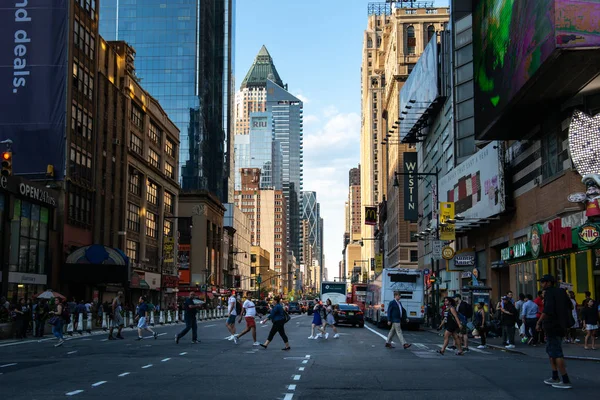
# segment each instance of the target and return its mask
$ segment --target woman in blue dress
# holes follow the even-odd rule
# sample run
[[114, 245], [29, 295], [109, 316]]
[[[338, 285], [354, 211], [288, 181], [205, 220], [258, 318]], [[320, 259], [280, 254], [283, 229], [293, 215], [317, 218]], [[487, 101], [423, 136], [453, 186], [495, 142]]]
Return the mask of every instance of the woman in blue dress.
[[313, 318], [311, 330], [311, 335], [307, 338], [310, 339], [317, 339], [320, 337], [322, 337], [322, 333], [315, 335], [315, 327], [318, 327], [320, 332], [322, 332], [323, 320], [322, 322], [321, 314], [322, 302], [321, 302], [317, 299], [315, 299], [315, 305], [313, 314]]

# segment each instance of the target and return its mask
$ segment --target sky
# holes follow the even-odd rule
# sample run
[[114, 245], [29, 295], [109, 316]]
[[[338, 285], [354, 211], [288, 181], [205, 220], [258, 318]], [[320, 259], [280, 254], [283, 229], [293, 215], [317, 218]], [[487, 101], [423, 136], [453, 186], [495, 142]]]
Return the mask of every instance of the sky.
[[[304, 191], [317, 191], [317, 200], [321, 205], [321, 215], [324, 220], [324, 244], [325, 264], [330, 281], [338, 274], [338, 264], [342, 259], [344, 224], [344, 207], [348, 194], [348, 169], [358, 166], [360, 158], [360, 74], [363, 35], [367, 24], [367, 6], [370, 1], [360, 0], [237, 0], [235, 42], [235, 69], [236, 91], [244, 78], [262, 45], [266, 46], [283, 82], [288, 84], [288, 90], [304, 102]], [[436, 5], [448, 5], [447, 1], [436, 1]]]

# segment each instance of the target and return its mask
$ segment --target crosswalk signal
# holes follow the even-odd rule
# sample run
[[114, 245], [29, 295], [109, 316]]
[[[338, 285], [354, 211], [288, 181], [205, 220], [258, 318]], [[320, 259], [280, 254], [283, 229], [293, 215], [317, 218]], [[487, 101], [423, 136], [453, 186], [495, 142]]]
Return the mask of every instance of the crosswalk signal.
[[11, 176], [12, 174], [12, 152], [8, 151], [6, 151], [2, 153], [2, 162], [1, 167], [2, 165], [1, 174], [3, 176]]

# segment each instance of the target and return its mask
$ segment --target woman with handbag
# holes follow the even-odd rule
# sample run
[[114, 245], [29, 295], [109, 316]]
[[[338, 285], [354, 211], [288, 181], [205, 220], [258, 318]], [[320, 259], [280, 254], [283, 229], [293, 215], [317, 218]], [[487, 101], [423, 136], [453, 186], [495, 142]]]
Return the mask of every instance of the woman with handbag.
[[275, 296], [273, 302], [273, 306], [270, 313], [268, 317], [259, 323], [264, 324], [269, 318], [272, 322], [272, 327], [269, 334], [267, 339], [264, 344], [259, 345], [265, 349], [266, 349], [271, 341], [272, 341], [276, 333], [280, 333], [279, 334], [284, 342], [285, 346], [282, 350], [286, 351], [291, 349], [284, 327], [286, 322], [289, 320], [289, 316], [285, 311], [280, 303], [280, 299], [279, 296]]
[[64, 340], [62, 332], [65, 321], [64, 313], [66, 312], [65, 307], [63, 303], [59, 298], [55, 298], [56, 311], [50, 311], [50, 318], [49, 322], [52, 326], [52, 332], [59, 342], [54, 346], [57, 347], [64, 345]]

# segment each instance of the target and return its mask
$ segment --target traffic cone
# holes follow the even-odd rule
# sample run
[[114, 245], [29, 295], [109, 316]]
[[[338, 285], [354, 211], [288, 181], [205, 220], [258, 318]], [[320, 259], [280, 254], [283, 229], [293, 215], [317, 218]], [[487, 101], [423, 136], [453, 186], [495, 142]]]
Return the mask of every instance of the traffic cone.
[[105, 332], [108, 328], [108, 322], [106, 313], [103, 313], [102, 320], [102, 328]]
[[82, 335], [84, 327], [83, 326], [83, 313], [79, 313], [78, 316], [78, 328], [77, 332], [81, 335]]
[[172, 311], [168, 311], [167, 323], [170, 324], [172, 323]]
[[150, 326], [154, 326], [155, 325], [154, 316], [154, 312], [153, 310], [150, 314]]
[[86, 313], [87, 320], [86, 323], [86, 331], [90, 334], [91, 334], [92, 328], [92, 318], [93, 318], [91, 313]]
[[159, 323], [160, 325], [164, 325], [165, 322], [164, 317], [164, 311], [161, 310], [159, 313]]

